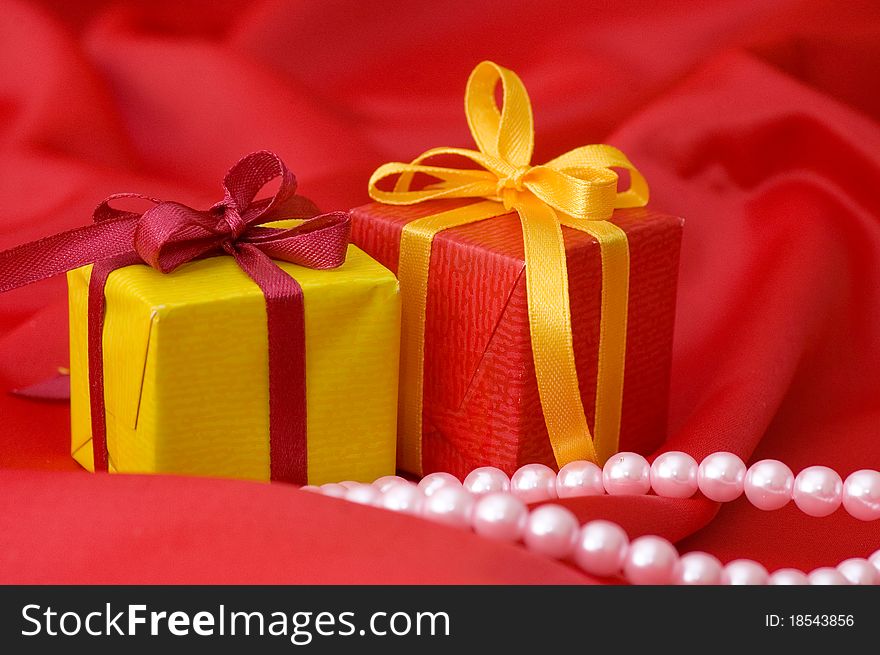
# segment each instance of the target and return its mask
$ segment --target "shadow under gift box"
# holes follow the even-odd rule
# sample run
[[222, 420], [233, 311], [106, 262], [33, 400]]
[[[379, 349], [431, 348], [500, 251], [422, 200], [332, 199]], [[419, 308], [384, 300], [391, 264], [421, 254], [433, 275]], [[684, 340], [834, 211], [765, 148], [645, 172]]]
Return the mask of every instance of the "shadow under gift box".
[[[530, 341], [522, 234], [517, 214], [508, 215], [442, 231], [433, 238], [426, 307], [422, 433], [422, 472], [447, 471], [461, 478], [477, 466], [495, 466], [510, 474], [523, 464], [539, 462], [557, 469], [540, 405]], [[679, 255], [683, 220], [645, 208], [615, 210], [611, 221], [626, 231], [630, 252], [630, 279], [623, 402], [619, 449], [649, 454], [665, 440]], [[595, 402], [601, 290], [601, 259], [598, 244], [592, 236], [563, 226], [569, 281], [574, 346], [580, 393], [588, 422], [592, 427]], [[410, 221], [468, 204], [459, 200], [441, 200], [414, 206], [396, 206], [373, 203], [352, 210], [352, 241], [391, 270], [397, 272], [402, 227]], [[412, 383], [401, 378], [400, 385]]]
[[[222, 256], [188, 263], [168, 275], [141, 264], [112, 272], [105, 288], [104, 362], [107, 439], [111, 472], [173, 473], [268, 480], [270, 467], [267, 327], [264, 295], [231, 257]], [[315, 270], [284, 262], [275, 262], [302, 286], [305, 306], [308, 482], [314, 484], [344, 480], [370, 481], [394, 473], [399, 341], [399, 287], [394, 275], [354, 246], [349, 246], [346, 262], [337, 269]], [[72, 455], [85, 468], [93, 470], [87, 363], [87, 295], [91, 265], [69, 272]]]

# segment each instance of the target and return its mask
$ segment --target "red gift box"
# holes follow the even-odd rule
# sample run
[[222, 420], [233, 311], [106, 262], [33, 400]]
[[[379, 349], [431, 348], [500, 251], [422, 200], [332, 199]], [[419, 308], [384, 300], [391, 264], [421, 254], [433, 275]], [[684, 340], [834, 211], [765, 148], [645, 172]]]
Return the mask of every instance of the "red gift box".
[[[491, 465], [510, 473], [523, 464], [537, 462], [556, 468], [540, 403], [531, 348], [520, 221], [515, 213], [442, 231], [434, 237], [429, 271], [425, 327], [422, 429], [422, 472], [447, 471], [462, 478], [475, 467]], [[644, 208], [616, 210], [610, 220], [626, 232], [630, 250], [630, 272], [624, 388], [619, 450], [650, 453], [665, 439], [671, 355], [682, 219]], [[589, 424], [593, 424], [600, 319], [601, 261], [598, 243], [589, 234], [564, 227], [575, 357], [581, 397]], [[440, 200], [413, 206], [396, 206], [374, 203], [352, 210], [352, 242], [397, 274], [402, 227], [410, 221], [467, 204], [468, 200]]]

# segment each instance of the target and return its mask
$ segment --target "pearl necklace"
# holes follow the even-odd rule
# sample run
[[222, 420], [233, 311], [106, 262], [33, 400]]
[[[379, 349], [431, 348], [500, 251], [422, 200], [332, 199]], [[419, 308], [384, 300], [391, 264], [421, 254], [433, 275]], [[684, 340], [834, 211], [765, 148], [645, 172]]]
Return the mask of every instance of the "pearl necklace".
[[650, 463], [637, 453], [621, 452], [612, 457], [603, 468], [586, 461], [571, 462], [557, 472], [541, 464], [524, 465], [511, 478], [495, 467], [476, 468], [461, 482], [449, 473], [430, 473], [417, 484], [396, 476], [385, 476], [370, 484], [347, 482], [302, 487], [307, 491], [410, 514], [458, 528], [470, 529], [482, 536], [508, 542], [521, 542], [531, 551], [558, 559], [571, 561], [587, 573], [601, 577], [618, 576], [633, 584], [831, 585], [844, 584], [880, 584], [880, 549], [867, 559], [851, 558], [834, 567], [822, 567], [807, 574], [792, 568], [776, 570], [771, 576], [760, 563], [743, 558], [724, 565], [709, 553], [691, 552], [682, 555], [663, 537], [648, 535], [630, 541], [621, 526], [606, 520], [593, 520], [580, 527], [574, 513], [559, 505], [547, 504], [531, 509], [526, 504], [570, 497], [604, 495], [644, 495], [652, 489], [657, 496], [686, 499], [698, 491], [715, 502], [731, 502], [744, 494], [755, 507], [764, 510], [780, 509], [791, 500], [806, 514], [817, 517], [830, 515], [842, 505], [853, 517], [866, 521], [880, 520], [880, 472], [866, 469], [854, 472], [844, 482], [834, 470], [823, 466], [808, 467], [795, 476], [785, 464], [776, 460], [762, 460], [748, 467], [733, 453], [715, 452], [699, 463], [683, 452], [666, 452]]

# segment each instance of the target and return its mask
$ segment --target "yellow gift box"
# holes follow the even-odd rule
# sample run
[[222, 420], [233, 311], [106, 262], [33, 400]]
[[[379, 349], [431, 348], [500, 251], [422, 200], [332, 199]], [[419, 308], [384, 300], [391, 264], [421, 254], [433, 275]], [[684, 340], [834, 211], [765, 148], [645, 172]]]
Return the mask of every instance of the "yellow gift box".
[[[186, 474], [268, 480], [270, 468], [269, 437], [268, 349], [265, 299], [260, 289], [229, 256], [193, 261], [166, 275], [145, 265], [127, 266], [111, 273], [105, 287], [106, 307], [103, 335], [107, 445], [110, 472]], [[343, 480], [369, 481], [395, 472], [395, 455], [400, 311], [398, 282], [392, 273], [351, 244], [344, 264], [336, 269], [316, 270], [280, 261], [276, 263], [302, 286], [305, 307], [308, 482], [314, 484]], [[70, 332], [72, 455], [85, 469], [94, 470], [88, 380], [87, 312], [90, 265], [68, 272]]]

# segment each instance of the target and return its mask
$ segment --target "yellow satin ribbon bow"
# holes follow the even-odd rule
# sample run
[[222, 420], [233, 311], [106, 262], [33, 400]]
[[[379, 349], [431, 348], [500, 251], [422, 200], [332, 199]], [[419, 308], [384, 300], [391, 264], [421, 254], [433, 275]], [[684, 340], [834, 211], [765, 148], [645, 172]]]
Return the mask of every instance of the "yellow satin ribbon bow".
[[[515, 73], [487, 60], [474, 69], [467, 83], [465, 109], [470, 130], [479, 150], [445, 147], [430, 149], [409, 163], [392, 162], [379, 166], [369, 181], [369, 194], [375, 201], [395, 205], [409, 205], [438, 199], [479, 198], [479, 202], [410, 222], [403, 228], [398, 272], [403, 306], [398, 461], [401, 468], [421, 474], [423, 351], [426, 296], [432, 239], [439, 231], [517, 211], [523, 232], [530, 333], [538, 389], [549, 438], [559, 467], [577, 459], [601, 463], [617, 451], [624, 377], [629, 273], [629, 251], [625, 232], [608, 221], [615, 208], [645, 206], [649, 192], [645, 179], [621, 151], [607, 145], [588, 145], [570, 151], [542, 165], [530, 165], [535, 140], [531, 105], [525, 86]], [[566, 261], [561, 225], [586, 232], [598, 240], [602, 261], [601, 313], [594, 429], [591, 436], [580, 397], [573, 347]], [[459, 155], [478, 165], [480, 169], [431, 166], [422, 162], [440, 155]], [[423, 173], [440, 181], [414, 191], [410, 186], [416, 173]], [[629, 170], [630, 188], [618, 193], [616, 168]], [[383, 179], [398, 176], [392, 192], [378, 187]], [[500, 111], [495, 100], [495, 88], [501, 81], [503, 105]]]

